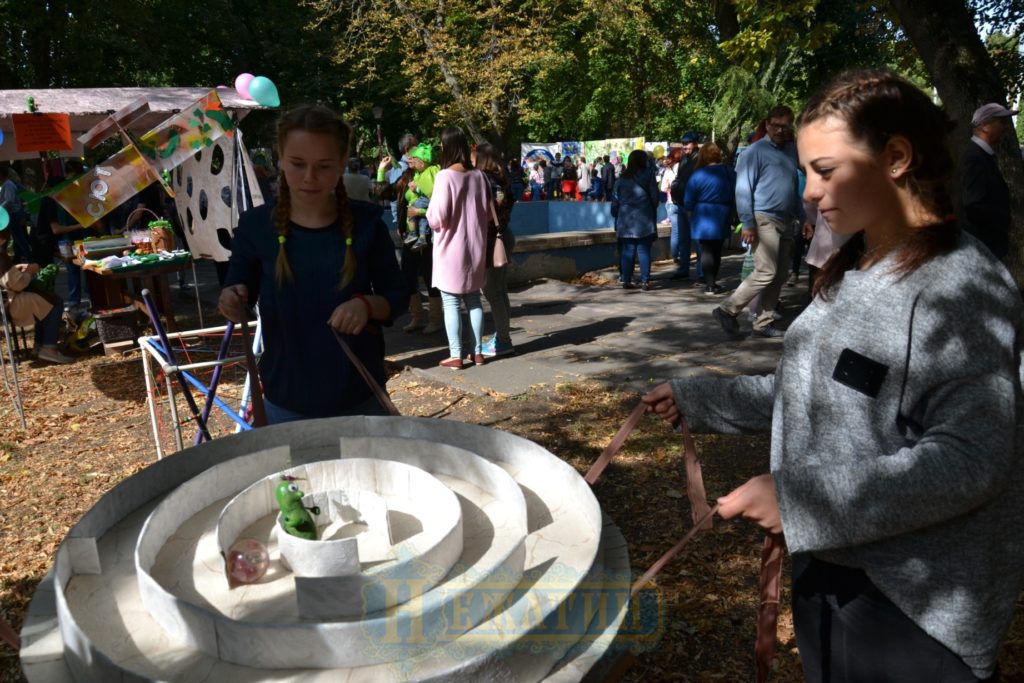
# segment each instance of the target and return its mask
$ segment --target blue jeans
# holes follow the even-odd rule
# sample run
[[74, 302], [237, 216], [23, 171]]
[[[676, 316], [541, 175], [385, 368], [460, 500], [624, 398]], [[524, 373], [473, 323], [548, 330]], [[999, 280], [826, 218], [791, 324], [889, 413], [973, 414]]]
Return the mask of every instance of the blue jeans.
[[543, 188], [543, 185], [539, 183], [531, 182], [532, 201], [540, 201]]
[[73, 307], [81, 303], [82, 295], [82, 281], [81, 268], [70, 261], [65, 261], [68, 277], [68, 293], [67, 302], [68, 306]]
[[670, 257], [679, 264], [680, 258], [680, 225], [679, 208], [677, 204], [673, 203], [666, 203], [666, 213], [671, 223], [670, 240]]
[[37, 350], [42, 346], [53, 346], [57, 344], [59, 340], [60, 329], [63, 315], [63, 306], [58, 300], [56, 304], [52, 306], [51, 310], [41, 319], [37, 320], [34, 327], [34, 343]]
[[[311, 419], [318, 419], [275, 405], [264, 397], [264, 404], [268, 425]], [[341, 416], [362, 415], [385, 416], [389, 414], [374, 395], [346, 411]]]
[[482, 354], [483, 310], [479, 291], [462, 294], [453, 294], [441, 291], [441, 295], [445, 326], [449, 344], [450, 358], [462, 358], [462, 346], [461, 342], [462, 324], [460, 302], [465, 302], [474, 339], [474, 354]]
[[667, 204], [666, 206], [672, 225], [670, 240], [670, 251], [673, 259], [678, 263], [676, 272], [689, 278], [689, 267], [691, 251], [696, 251], [696, 263], [695, 268], [697, 278], [703, 278], [704, 274], [701, 262], [701, 251], [699, 242], [692, 241], [688, 216], [674, 204]]
[[624, 283], [631, 283], [635, 260], [639, 258], [640, 266], [640, 279], [642, 283], [649, 282], [651, 267], [651, 249], [655, 236], [640, 238], [623, 238], [619, 241], [621, 245], [620, 266], [620, 281]]

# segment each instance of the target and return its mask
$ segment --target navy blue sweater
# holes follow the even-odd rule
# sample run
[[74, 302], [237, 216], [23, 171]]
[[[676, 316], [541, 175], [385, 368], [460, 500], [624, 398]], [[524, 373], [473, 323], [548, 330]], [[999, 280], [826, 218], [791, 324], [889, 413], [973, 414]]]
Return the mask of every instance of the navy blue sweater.
[[[340, 274], [347, 248], [337, 225], [322, 229], [310, 229], [293, 224], [285, 246], [294, 279], [279, 286], [274, 275], [279, 246], [270, 204], [245, 211], [234, 234], [226, 286], [241, 284], [248, 286], [250, 302], [258, 300], [263, 328], [264, 351], [259, 365], [266, 396], [274, 405], [312, 417], [342, 416], [373, 394], [343, 353], [327, 321], [334, 309], [357, 293], [381, 295], [388, 300], [393, 318], [406, 310], [409, 295], [402, 278], [388, 230], [380, 218], [381, 208], [363, 202], [351, 201], [354, 223], [352, 248], [356, 251], [357, 267], [355, 278], [344, 289], [340, 289]], [[385, 385], [383, 336], [373, 322], [359, 335], [345, 340], [381, 386]]]

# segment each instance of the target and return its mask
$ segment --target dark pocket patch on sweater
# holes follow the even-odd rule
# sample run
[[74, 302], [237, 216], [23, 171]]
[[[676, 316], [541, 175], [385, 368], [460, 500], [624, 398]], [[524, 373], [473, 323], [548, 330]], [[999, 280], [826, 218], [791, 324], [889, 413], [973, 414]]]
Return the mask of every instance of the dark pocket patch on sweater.
[[889, 367], [847, 348], [842, 351], [833, 373], [833, 379], [844, 385], [873, 398], [877, 397], [882, 386]]

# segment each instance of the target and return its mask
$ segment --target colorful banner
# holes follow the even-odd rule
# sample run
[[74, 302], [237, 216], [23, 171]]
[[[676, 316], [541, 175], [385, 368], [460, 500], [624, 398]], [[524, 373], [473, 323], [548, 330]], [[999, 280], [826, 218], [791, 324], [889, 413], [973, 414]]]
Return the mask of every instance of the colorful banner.
[[567, 157], [578, 158], [583, 152], [583, 143], [579, 141], [564, 141], [560, 143], [561, 147], [561, 152], [563, 159]]
[[54, 151], [67, 151], [72, 150], [72, 141], [69, 115], [65, 113], [31, 113], [29, 114], [13, 114], [12, 119], [17, 153], [24, 153]]
[[52, 195], [81, 226], [88, 226], [155, 181], [163, 182], [159, 172], [171, 170], [200, 150], [210, 146], [222, 135], [231, 135], [233, 128], [232, 120], [223, 110], [220, 100], [215, 91], [211, 91], [193, 105], [170, 118], [57, 192]]
[[644, 137], [636, 137], [589, 141], [565, 141], [557, 143], [521, 143], [521, 156], [524, 167], [529, 162], [535, 162], [542, 158], [552, 161], [556, 153], [561, 154], [562, 158], [571, 157], [575, 159], [582, 155], [590, 162], [594, 161], [599, 157], [616, 155], [624, 161], [632, 150], [639, 149], [653, 151], [655, 145], [662, 145], [664, 149], [668, 147], [667, 143], [650, 143], [649, 147]]
[[546, 160], [550, 163], [554, 161], [554, 155], [560, 152], [560, 143], [521, 143], [521, 165], [525, 168], [529, 165], [531, 166], [542, 159]]
[[625, 161], [629, 153], [635, 149], [644, 149], [645, 137], [637, 137], [635, 138], [622, 138], [583, 142], [584, 154], [589, 161], [593, 161], [600, 157], [607, 156], [611, 157], [616, 156]]

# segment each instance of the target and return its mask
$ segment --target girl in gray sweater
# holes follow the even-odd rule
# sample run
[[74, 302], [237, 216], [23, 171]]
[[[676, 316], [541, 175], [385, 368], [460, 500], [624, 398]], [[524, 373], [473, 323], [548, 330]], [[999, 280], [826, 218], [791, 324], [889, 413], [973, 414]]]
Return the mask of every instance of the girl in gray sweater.
[[735, 434], [772, 431], [770, 474], [756, 477], [718, 501], [723, 518], [742, 516], [784, 536], [793, 560], [793, 614], [804, 671], [809, 681], [994, 681], [997, 658], [1022, 585], [1024, 546], [1019, 537], [1024, 518], [1021, 347], [1024, 306], [1012, 277], [982, 244], [959, 229], [952, 216], [945, 183], [953, 166], [945, 141], [948, 119], [919, 88], [887, 71], [845, 73], [808, 102], [800, 118], [799, 151], [808, 176], [805, 199], [815, 202], [836, 233], [853, 236], [822, 268], [811, 304], [789, 329], [776, 373], [764, 377], [697, 378], [667, 382], [643, 397], [653, 411], [672, 422], [683, 412], [693, 430]]

